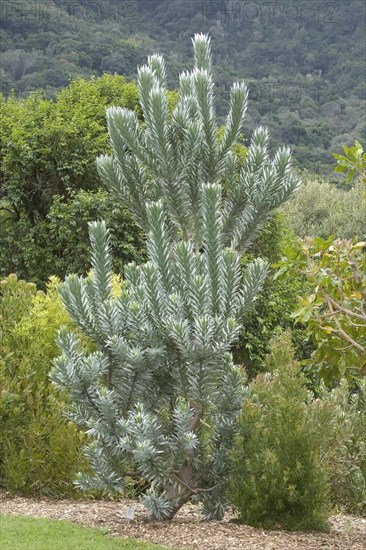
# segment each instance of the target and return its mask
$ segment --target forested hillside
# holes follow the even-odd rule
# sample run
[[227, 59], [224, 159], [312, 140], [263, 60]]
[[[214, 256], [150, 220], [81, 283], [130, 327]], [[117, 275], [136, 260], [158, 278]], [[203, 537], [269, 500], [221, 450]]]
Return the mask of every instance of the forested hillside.
[[136, 77], [136, 67], [153, 51], [164, 52], [170, 75], [169, 87], [177, 87], [177, 74], [191, 62], [191, 37], [196, 32], [209, 32], [213, 39], [218, 113], [223, 114], [228, 99], [230, 82], [243, 77], [250, 88], [250, 106], [244, 129], [247, 136], [257, 124], [269, 126], [275, 145], [286, 143], [293, 148], [298, 165], [314, 172], [331, 172], [332, 158], [330, 152], [339, 150], [341, 144], [351, 145], [355, 137], [363, 142], [365, 135], [364, 103], [365, 99], [364, 70], [365, 5], [362, 0], [338, 0], [331, 2], [276, 2], [233, 0], [69, 0], [13, 0], [2, 3], [0, 21], [2, 65], [0, 76], [3, 95], [8, 96], [13, 89], [17, 95], [23, 96], [41, 88], [49, 97], [55, 97], [57, 91], [78, 75], [87, 78], [106, 72], [124, 74], [128, 80]]

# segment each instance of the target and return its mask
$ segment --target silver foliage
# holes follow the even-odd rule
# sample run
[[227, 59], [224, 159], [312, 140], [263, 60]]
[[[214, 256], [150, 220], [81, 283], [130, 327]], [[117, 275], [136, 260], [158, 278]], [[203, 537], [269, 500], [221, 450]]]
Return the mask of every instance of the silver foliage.
[[149, 57], [148, 64], [139, 68], [137, 83], [144, 122], [140, 127], [136, 114], [124, 108], [112, 107], [106, 111], [113, 156], [103, 155], [97, 158], [99, 174], [110, 191], [125, 202], [135, 214], [140, 225], [147, 231], [147, 219], [144, 204], [148, 201], [163, 200], [169, 220], [179, 232], [200, 246], [202, 239], [202, 224], [204, 204], [204, 184], [222, 183], [227, 177], [226, 188], [222, 195], [221, 207], [225, 222], [224, 244], [243, 250], [250, 245], [257, 231], [273, 210], [287, 200], [299, 186], [299, 180], [292, 171], [290, 151], [285, 148], [278, 151], [271, 157], [268, 150], [269, 138], [267, 130], [261, 127], [255, 131], [248, 149], [247, 161], [239, 172], [234, 170], [232, 147], [239, 137], [247, 107], [248, 91], [244, 81], [232, 84], [229, 110], [222, 141], [218, 136], [210, 38], [204, 35], [196, 34], [193, 41], [194, 53], [194, 69], [180, 74], [179, 100], [172, 112], [168, 109], [165, 65], [163, 57], [158, 55]]
[[94, 475], [80, 475], [78, 482], [81, 487], [123, 491], [127, 479], [142, 477], [151, 485], [144, 497], [145, 507], [158, 519], [169, 519], [193, 494], [200, 498], [207, 518], [221, 518], [225, 509], [225, 488], [228, 477], [228, 461], [244, 390], [241, 370], [233, 364], [230, 349], [238, 334], [242, 317], [252, 306], [269, 268], [260, 258], [250, 264], [243, 277], [239, 252], [247, 246], [269, 214], [293, 193], [299, 182], [292, 173], [289, 150], [284, 149], [269, 157], [267, 131], [261, 128], [255, 132], [244, 167], [238, 170], [232, 147], [239, 136], [246, 108], [247, 91], [244, 83], [234, 83], [224, 137], [219, 141], [215, 110], [210, 39], [202, 34], [194, 37], [194, 70], [181, 74], [179, 102], [170, 114], [168, 107], [164, 58], [159, 55], [151, 56], [138, 73], [138, 89], [144, 121], [141, 125], [135, 113], [118, 107], [109, 108], [107, 118], [113, 156], [98, 157], [99, 173], [110, 190], [132, 210], [147, 236], [148, 261], [143, 265], [127, 264], [118, 296], [112, 293], [112, 276], [109, 232], [102, 221], [90, 224], [92, 272], [87, 278], [69, 275], [59, 289], [62, 301], [74, 322], [93, 341], [94, 351], [86, 350], [77, 334], [63, 329], [57, 336], [61, 354], [55, 361], [51, 376], [54, 383], [69, 393], [73, 406], [70, 417], [86, 430], [94, 441], [86, 450]]

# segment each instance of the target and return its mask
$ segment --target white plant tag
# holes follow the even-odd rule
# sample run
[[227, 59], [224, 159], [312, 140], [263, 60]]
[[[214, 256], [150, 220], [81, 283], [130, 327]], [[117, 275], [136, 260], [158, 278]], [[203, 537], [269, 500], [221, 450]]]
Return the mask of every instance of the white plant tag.
[[129, 521], [130, 521], [134, 519], [135, 512], [135, 508], [134, 506], [130, 506], [126, 508], [125, 513], [125, 518]]

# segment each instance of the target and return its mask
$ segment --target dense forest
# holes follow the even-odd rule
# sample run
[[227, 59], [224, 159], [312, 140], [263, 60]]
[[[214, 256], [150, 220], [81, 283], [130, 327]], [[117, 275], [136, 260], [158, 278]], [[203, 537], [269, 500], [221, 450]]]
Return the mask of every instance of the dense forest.
[[0, 27], [2, 66], [0, 76], [3, 95], [7, 98], [13, 89], [17, 96], [26, 96], [34, 90], [41, 90], [51, 99], [77, 75], [88, 79], [106, 72], [124, 75], [128, 81], [136, 78], [136, 66], [142, 63], [152, 51], [161, 51], [166, 58], [170, 79], [168, 83], [171, 89], [177, 88], [178, 73], [191, 63], [191, 38], [195, 32], [209, 32], [213, 39], [217, 106], [219, 115], [224, 113], [228, 101], [230, 82], [243, 77], [250, 89], [250, 108], [245, 121], [244, 133], [248, 138], [253, 128], [259, 124], [269, 126], [275, 146], [283, 142], [291, 146], [298, 166], [319, 173], [331, 174], [331, 151], [339, 152], [341, 144], [352, 145], [354, 137], [362, 141], [365, 137], [364, 103], [365, 99], [364, 64], [365, 5], [362, 0], [338, 0], [331, 2], [276, 2], [233, 0], [138, 0], [57, 0], [35, 1], [13, 0], [4, 2], [1, 8]]

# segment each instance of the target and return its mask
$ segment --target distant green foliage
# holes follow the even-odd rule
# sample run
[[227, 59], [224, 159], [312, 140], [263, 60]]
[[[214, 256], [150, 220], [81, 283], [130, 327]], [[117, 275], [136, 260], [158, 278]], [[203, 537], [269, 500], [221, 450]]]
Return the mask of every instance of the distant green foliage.
[[271, 128], [275, 145], [289, 142], [299, 166], [315, 171], [331, 171], [332, 159], [330, 151], [340, 150], [342, 144], [352, 145], [355, 136], [362, 140], [365, 136], [363, 103], [365, 99], [363, 56], [365, 5], [363, 0], [335, 1], [296, 6], [288, 0], [277, 3], [247, 2], [236, 0], [208, 0], [183, 2], [179, 0], [100, 0], [96, 2], [61, 0], [37, 0], [35, 10], [26, 7], [26, 2], [14, 1], [5, 4], [0, 25], [2, 62], [1, 87], [7, 95], [12, 88], [20, 95], [28, 94], [30, 90], [45, 89], [48, 95], [53, 96], [72, 79], [78, 76], [88, 79], [93, 75], [100, 76], [106, 71], [126, 75], [128, 79], [136, 77], [136, 68], [150, 51], [159, 51], [166, 55], [169, 68], [169, 88], [176, 88], [178, 75], [190, 57], [190, 35], [196, 32], [209, 32], [218, 43], [215, 58], [215, 78], [218, 90], [217, 107], [219, 115], [224, 115], [229, 95], [228, 81], [242, 77], [244, 67], [253, 100], [245, 130], [247, 136], [259, 122]]
[[1, 282], [0, 293], [0, 391], [0, 484], [8, 490], [26, 494], [45, 494], [55, 496], [76, 495], [73, 481], [78, 470], [84, 461], [81, 449], [86, 439], [65, 416], [65, 398], [49, 383], [48, 376], [52, 360], [57, 354], [55, 336], [59, 327], [64, 324], [71, 325], [69, 317], [62, 305], [55, 289], [55, 278], [49, 284], [47, 294], [36, 292], [35, 285], [17, 279], [14, 274]]
[[304, 184], [296, 195], [282, 209], [288, 218], [292, 229], [298, 237], [317, 236], [327, 239], [332, 234], [341, 239], [351, 239], [357, 236], [361, 240], [366, 234], [366, 202], [364, 198], [364, 190], [362, 182], [357, 182], [352, 189], [346, 190], [340, 189], [328, 182], [314, 179], [305, 180]]
[[229, 497], [234, 507], [239, 514], [239, 521], [258, 527], [267, 528], [279, 528], [291, 530], [326, 530], [330, 508], [327, 472], [321, 468], [321, 450], [318, 426], [312, 411], [312, 396], [306, 388], [306, 380], [298, 365], [293, 360], [293, 354], [288, 337], [282, 337], [281, 341], [273, 347], [272, 354], [267, 363], [267, 373], [259, 375], [249, 386], [243, 405], [243, 411], [239, 421], [239, 434], [232, 455], [231, 482]]

